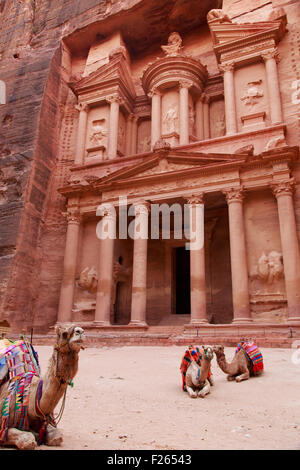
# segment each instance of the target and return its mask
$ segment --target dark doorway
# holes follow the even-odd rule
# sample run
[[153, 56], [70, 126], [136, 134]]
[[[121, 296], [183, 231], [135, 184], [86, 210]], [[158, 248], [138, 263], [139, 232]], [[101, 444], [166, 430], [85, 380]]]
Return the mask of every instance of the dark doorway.
[[174, 263], [174, 281], [175, 287], [174, 291], [175, 295], [175, 314], [190, 314], [190, 251], [186, 250], [185, 251], [185, 247], [179, 247], [174, 249], [173, 257]]

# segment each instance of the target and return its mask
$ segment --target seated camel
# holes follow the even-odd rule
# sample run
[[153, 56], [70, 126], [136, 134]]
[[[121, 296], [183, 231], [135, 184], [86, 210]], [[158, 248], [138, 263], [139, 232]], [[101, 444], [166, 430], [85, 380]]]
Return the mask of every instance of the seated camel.
[[180, 369], [182, 374], [183, 384], [183, 390], [188, 392], [188, 393], [191, 398], [195, 398], [199, 397], [203, 398], [210, 393], [210, 387], [214, 385], [214, 383], [211, 371], [211, 361], [213, 357], [213, 349], [209, 346], [202, 346], [202, 348], [189, 346], [189, 348], [185, 353], [182, 360]]
[[[12, 376], [13, 371], [9, 371], [6, 380], [0, 381], [0, 444], [14, 446], [22, 450], [32, 450], [39, 444], [44, 443], [50, 446], [60, 446], [63, 439], [61, 431], [57, 429], [53, 413], [61, 398], [65, 396], [67, 386], [71, 384], [78, 370], [78, 357], [80, 349], [83, 349], [83, 341], [84, 329], [74, 325], [56, 327], [57, 336], [52, 356], [50, 359], [46, 375], [41, 379], [39, 372], [38, 358], [30, 343], [23, 341], [17, 342], [16, 347], [20, 348], [18, 353], [20, 358], [18, 375]], [[31, 361], [23, 367], [30, 356], [34, 357]]]
[[220, 345], [214, 345], [213, 350], [216, 355], [217, 362], [222, 371], [227, 375], [227, 380], [239, 382], [246, 380], [253, 376], [262, 374], [263, 370], [263, 360], [262, 355], [256, 344], [251, 339], [246, 341], [242, 340], [237, 346], [233, 360], [229, 363], [227, 362], [224, 351], [224, 346]]

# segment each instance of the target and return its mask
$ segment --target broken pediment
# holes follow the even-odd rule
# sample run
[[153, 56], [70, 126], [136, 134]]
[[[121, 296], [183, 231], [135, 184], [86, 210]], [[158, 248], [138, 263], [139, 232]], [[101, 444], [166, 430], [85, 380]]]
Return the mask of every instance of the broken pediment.
[[[223, 17], [221, 13], [219, 20], [217, 15], [210, 17], [208, 14], [208, 22], [213, 42], [214, 48], [218, 61], [220, 61], [222, 54], [226, 54], [238, 50], [240, 54], [243, 53], [243, 49], [255, 44], [258, 51], [260, 42], [270, 41], [274, 45], [278, 43], [283, 37], [286, 31], [287, 18], [285, 14], [270, 20], [262, 22], [248, 23], [233, 23], [231, 20], [223, 21]], [[222, 12], [222, 10], [214, 10], [218, 11]]]
[[114, 91], [117, 87], [126, 96], [130, 99], [135, 99], [135, 90], [131, 76], [130, 67], [128, 63], [126, 50], [121, 46], [111, 51], [108, 62], [103, 65], [78, 81], [69, 84], [76, 95], [89, 99], [89, 95], [96, 91], [100, 96], [102, 90], [104, 94], [107, 94], [107, 90]]

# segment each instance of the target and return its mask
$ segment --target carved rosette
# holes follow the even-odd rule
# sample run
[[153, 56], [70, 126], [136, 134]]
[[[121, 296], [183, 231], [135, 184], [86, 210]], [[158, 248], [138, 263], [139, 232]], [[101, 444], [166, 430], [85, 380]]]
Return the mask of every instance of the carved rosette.
[[231, 188], [222, 190], [222, 193], [225, 195], [227, 203], [229, 204], [235, 202], [237, 202], [242, 203], [244, 198], [244, 191], [243, 187], [238, 187], [236, 188]]
[[295, 189], [295, 182], [294, 178], [290, 179], [291, 180], [275, 183], [271, 183], [270, 186], [275, 197], [277, 198], [281, 196], [288, 196], [292, 197], [294, 193]]

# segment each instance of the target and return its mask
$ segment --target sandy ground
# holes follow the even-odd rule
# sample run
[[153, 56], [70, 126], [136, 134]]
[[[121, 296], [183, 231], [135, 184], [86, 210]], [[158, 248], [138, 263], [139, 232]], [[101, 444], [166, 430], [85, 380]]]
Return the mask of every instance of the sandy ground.
[[[64, 442], [61, 450], [124, 450], [239, 449], [300, 449], [300, 365], [293, 364], [291, 359], [294, 351], [290, 349], [262, 349], [265, 367], [264, 375], [241, 383], [227, 382], [225, 374], [218, 368], [215, 357], [212, 363], [215, 384], [207, 398], [191, 399], [181, 388], [181, 376], [179, 368], [184, 348], [177, 346], [165, 347], [149, 347], [87, 348], [80, 353], [79, 371], [74, 380], [74, 387], [68, 389], [65, 411], [59, 426], [64, 432]], [[37, 346], [43, 373], [53, 348], [46, 346]], [[231, 360], [235, 348], [225, 348], [226, 356]], [[41, 445], [40, 450], [49, 448]]]

